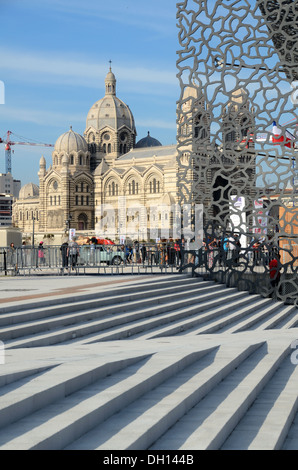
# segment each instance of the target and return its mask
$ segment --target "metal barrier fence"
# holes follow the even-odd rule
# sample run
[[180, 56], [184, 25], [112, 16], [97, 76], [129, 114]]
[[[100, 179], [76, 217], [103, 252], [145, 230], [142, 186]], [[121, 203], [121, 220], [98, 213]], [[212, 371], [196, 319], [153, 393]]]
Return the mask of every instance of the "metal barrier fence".
[[142, 244], [138, 245], [85, 245], [77, 247], [77, 252], [72, 254], [66, 246], [49, 246], [37, 247], [23, 246], [12, 249], [9, 247], [0, 248], [1, 255], [0, 260], [0, 273], [11, 275], [23, 275], [35, 273], [44, 273], [48, 271], [55, 271], [60, 274], [85, 273], [140, 273], [153, 272], [151, 273], [170, 272], [177, 273], [187, 259], [183, 249], [178, 248], [170, 244]]
[[[298, 299], [297, 295], [298, 285], [298, 259], [292, 250], [272, 248], [266, 246], [255, 249], [251, 247], [238, 250], [237, 249], [227, 250], [216, 248], [211, 250], [204, 248], [199, 250], [185, 251], [185, 259], [189, 261], [179, 270], [182, 271], [187, 268], [192, 270], [192, 276], [200, 275], [207, 279], [213, 280], [225, 284], [229, 287], [235, 287], [239, 290], [244, 290], [254, 294], [259, 294], [265, 297], [272, 297], [285, 303], [294, 304], [298, 306]], [[275, 264], [270, 263], [275, 259]]]
[[[270, 262], [276, 255], [275, 251], [264, 248], [256, 250], [250, 247], [245, 249], [224, 250], [217, 248], [211, 250], [204, 247], [198, 250], [186, 250], [181, 246], [168, 243], [157, 244], [113, 245], [85, 245], [77, 247], [77, 253], [71, 254], [65, 246], [31, 247], [25, 246], [13, 248], [7, 247], [0, 248], [0, 275], [19, 275], [52, 273], [63, 274], [110, 274], [181, 273], [188, 269], [194, 277], [199, 275], [225, 284], [230, 287], [235, 287], [265, 296], [272, 295], [272, 285], [270, 279]], [[289, 254], [286, 250], [278, 250], [281, 256], [278, 269], [280, 275], [278, 285], [273, 293], [277, 299], [296, 304], [297, 300], [298, 277], [293, 267], [293, 254], [290, 262], [286, 262]]]

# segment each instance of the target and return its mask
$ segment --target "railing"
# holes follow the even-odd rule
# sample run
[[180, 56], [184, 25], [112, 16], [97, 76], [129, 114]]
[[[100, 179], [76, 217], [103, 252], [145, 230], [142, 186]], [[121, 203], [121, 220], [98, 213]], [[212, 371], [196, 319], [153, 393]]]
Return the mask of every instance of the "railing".
[[14, 249], [7, 247], [0, 248], [1, 252], [6, 254], [0, 257], [0, 273], [12, 275], [40, 274], [49, 271], [61, 274], [83, 273], [98, 273], [102, 272], [107, 273], [153, 273], [170, 272], [177, 273], [182, 266], [188, 261], [183, 249], [167, 242], [158, 244], [112, 245], [88, 245], [78, 246], [77, 253], [73, 254], [67, 252], [67, 247], [55, 246], [34, 247], [28, 246], [15, 247]]
[[[298, 266], [298, 259], [296, 251], [283, 248], [270, 247], [265, 245], [257, 248], [250, 246], [246, 248], [225, 250], [217, 248], [211, 249], [203, 248], [199, 250], [191, 250], [185, 251], [185, 259], [189, 261], [180, 268], [180, 272], [187, 268], [191, 270], [193, 276], [198, 275], [203, 275], [205, 279], [210, 279], [225, 284], [229, 287], [235, 287], [239, 289], [259, 294], [265, 297], [269, 296], [281, 301], [297, 305], [298, 278], [297, 274]], [[278, 259], [277, 263], [278, 269], [278, 280], [273, 288], [272, 278], [269, 273], [273, 269], [269, 263], [274, 259]]]

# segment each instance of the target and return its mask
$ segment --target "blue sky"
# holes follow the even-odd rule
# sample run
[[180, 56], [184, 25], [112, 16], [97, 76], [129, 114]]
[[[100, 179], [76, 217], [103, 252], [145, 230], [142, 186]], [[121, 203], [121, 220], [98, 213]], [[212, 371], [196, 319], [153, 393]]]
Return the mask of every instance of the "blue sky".
[[[14, 133], [12, 140], [24, 140], [54, 144], [58, 137], [72, 126], [77, 133], [84, 134], [87, 112], [94, 103], [104, 96], [104, 81], [111, 59], [112, 68], [117, 80], [117, 96], [129, 105], [134, 115], [139, 140], [149, 132], [165, 146], [176, 142], [176, 103], [179, 98], [179, 85], [176, 75], [176, 66], [178, 43], [176, 20], [176, 4], [174, 0], [138, 0], [84, 0], [0, 0], [1, 14], [0, 47], [0, 79], [5, 84], [5, 104], [0, 104], [0, 137], [4, 138], [8, 129]], [[18, 145], [13, 147], [12, 164], [12, 175], [24, 184], [30, 181], [38, 183], [37, 175], [40, 156], [44, 155], [49, 166], [51, 162], [51, 149], [44, 147], [26, 147]], [[4, 145], [0, 145], [0, 172], [5, 172]]]

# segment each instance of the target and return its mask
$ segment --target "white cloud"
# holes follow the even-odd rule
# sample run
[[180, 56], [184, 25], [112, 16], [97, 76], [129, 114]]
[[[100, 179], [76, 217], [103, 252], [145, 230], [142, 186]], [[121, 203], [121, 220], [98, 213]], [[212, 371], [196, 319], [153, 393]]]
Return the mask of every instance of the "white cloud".
[[134, 0], [113, 0], [113, 2], [106, 2], [95, 0], [91, 0], [83, 2], [80, 0], [64, 0], [62, 3], [61, 0], [43, 0], [41, 3], [40, 0], [27, 0], [26, 5], [35, 8], [48, 10], [48, 14], [55, 13], [53, 14], [67, 15], [67, 19], [74, 17], [82, 18], [97, 22], [100, 20], [112, 22], [125, 25], [128, 28], [135, 27], [143, 30], [146, 29], [151, 32], [156, 32], [163, 36], [172, 33], [175, 24], [176, 8], [176, 4], [171, 0], [164, 1], [154, 0], [137, 2]]
[[[1, 66], [1, 73], [4, 74], [0, 78], [6, 81], [10, 79], [22, 81], [29, 81], [33, 83], [49, 83], [63, 85], [71, 85], [98, 88], [100, 77], [105, 77], [108, 69], [107, 64], [95, 64], [88, 60], [73, 59], [70, 55], [67, 60], [64, 54], [59, 56], [59, 54], [52, 52], [48, 52], [42, 55], [34, 52], [26, 52], [19, 50], [9, 50], [0, 46]], [[125, 82], [130, 84], [134, 82], [138, 84], [148, 84], [173, 86], [171, 85], [177, 85], [176, 71], [174, 67], [172, 71], [142, 67], [135, 67], [126, 63], [122, 66], [117, 64], [116, 78], [125, 86]]]
[[84, 116], [77, 114], [72, 113], [68, 114], [53, 112], [42, 109], [35, 110], [30, 108], [15, 108], [6, 106], [2, 108], [5, 115], [5, 120], [8, 120], [26, 122], [39, 125], [50, 126], [63, 126], [72, 125], [72, 123], [84, 123]]

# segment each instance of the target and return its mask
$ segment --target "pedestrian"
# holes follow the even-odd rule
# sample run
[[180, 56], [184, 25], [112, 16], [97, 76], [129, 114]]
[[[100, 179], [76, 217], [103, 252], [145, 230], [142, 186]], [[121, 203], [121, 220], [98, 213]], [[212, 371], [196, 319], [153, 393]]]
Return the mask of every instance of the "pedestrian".
[[276, 298], [278, 293], [278, 288], [280, 280], [280, 271], [281, 269], [280, 256], [278, 252], [272, 259], [269, 264], [269, 275], [271, 287], [271, 291], [269, 295], [271, 297], [272, 297]]
[[44, 266], [45, 264], [45, 253], [43, 243], [43, 241], [42, 240], [39, 244], [38, 249], [38, 256], [39, 266]]
[[10, 265], [15, 271], [17, 270], [16, 257], [16, 249], [14, 243], [12, 242], [9, 247], [8, 252], [8, 265]]
[[224, 265], [226, 265], [227, 259], [228, 259], [229, 247], [229, 239], [226, 235], [223, 240], [222, 247], [222, 256]]
[[240, 236], [235, 236], [235, 263], [238, 264], [240, 256], [241, 248], [241, 243], [239, 237]]
[[141, 250], [142, 262], [144, 266], [147, 256], [147, 251], [145, 243], [144, 242], [141, 246]]
[[60, 249], [62, 257], [62, 270], [61, 270], [63, 273], [64, 268], [68, 268], [68, 242], [66, 241], [64, 241], [60, 247]]
[[208, 260], [208, 269], [213, 268], [214, 262], [214, 252], [213, 250], [217, 248], [217, 245], [215, 237], [212, 241], [208, 240], [207, 250]]
[[90, 253], [89, 264], [91, 265], [95, 265], [95, 255], [96, 241], [95, 243], [94, 239], [93, 237], [89, 243], [90, 247]]
[[77, 262], [79, 254], [79, 247], [76, 241], [75, 242], [75, 238], [72, 238], [68, 246], [67, 252], [68, 260], [69, 258], [69, 263], [72, 269], [74, 270], [77, 264]]

